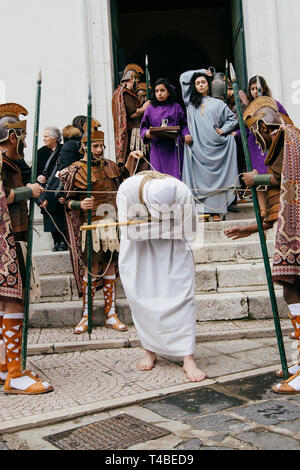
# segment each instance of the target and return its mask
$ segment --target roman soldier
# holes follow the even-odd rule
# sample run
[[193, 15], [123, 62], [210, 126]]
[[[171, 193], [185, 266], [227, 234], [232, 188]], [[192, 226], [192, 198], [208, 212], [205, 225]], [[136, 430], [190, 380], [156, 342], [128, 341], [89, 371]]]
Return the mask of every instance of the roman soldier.
[[136, 94], [139, 100], [141, 106], [142, 105], [147, 101], [148, 98], [147, 95], [147, 84], [144, 82], [142, 82], [138, 84], [136, 90]]
[[[140, 149], [146, 157], [147, 149], [140, 136], [140, 124], [145, 111], [151, 102], [147, 100], [142, 104], [140, 102], [136, 92], [139, 85], [141, 77], [144, 73], [143, 69], [136, 64], [129, 64], [125, 69], [121, 82], [113, 95], [112, 106], [112, 110], [114, 123], [115, 137], [116, 159], [118, 166], [126, 165], [129, 153]], [[146, 161], [142, 159], [136, 172], [147, 170], [148, 166]]]
[[[266, 207], [262, 210], [263, 225], [266, 230], [275, 226], [276, 237], [273, 268], [272, 273], [274, 282], [283, 286], [284, 298], [289, 308], [289, 313], [294, 331], [291, 339], [299, 341], [298, 348], [300, 354], [300, 228], [299, 205], [300, 169], [300, 130], [295, 128], [291, 121], [281, 115], [276, 102], [270, 97], [260, 97], [253, 101], [245, 110], [244, 117], [247, 126], [254, 135], [263, 152], [268, 151], [266, 163], [269, 172], [265, 175], [259, 175], [257, 171], [244, 174], [243, 180], [247, 186], [267, 186]], [[290, 379], [286, 382], [279, 384], [273, 388], [274, 393], [291, 394], [300, 394], [300, 362], [289, 369]], [[236, 239], [247, 237], [253, 233], [257, 232], [257, 224], [246, 227], [239, 227], [228, 230], [225, 234], [230, 238]], [[283, 378], [283, 371], [278, 371], [277, 375]]]
[[[83, 312], [82, 319], [75, 329], [75, 334], [81, 335], [88, 331], [88, 288], [87, 284], [88, 274], [87, 263], [88, 261], [86, 231], [80, 231], [80, 227], [88, 222], [87, 214], [90, 209], [92, 213], [92, 222], [97, 224], [104, 220], [107, 223], [116, 221], [116, 195], [122, 179], [120, 167], [113, 161], [104, 157], [104, 131], [98, 130], [99, 122], [92, 121], [92, 166], [91, 170], [92, 190], [93, 198], [87, 198], [87, 132], [83, 135], [81, 151], [85, 157], [59, 173], [66, 193], [65, 197], [67, 226], [69, 235], [72, 264], [79, 296], [83, 298]], [[111, 232], [93, 231], [92, 238], [93, 242], [92, 261], [92, 292], [94, 300], [95, 292], [103, 288], [105, 304], [105, 327], [113, 329], [122, 333], [128, 329], [125, 324], [119, 320], [116, 311], [116, 284], [118, 273], [118, 261], [119, 243], [118, 234], [116, 229]], [[131, 157], [138, 163], [138, 158]]]
[[32, 198], [38, 198], [44, 190], [39, 184], [30, 184], [24, 185], [23, 177], [21, 168], [26, 166], [18, 164], [24, 157], [26, 130], [26, 120], [20, 120], [20, 115], [28, 116], [27, 110], [18, 104], [10, 103], [0, 105], [0, 165], [1, 169], [0, 184], [0, 239], [1, 251], [0, 276], [0, 384], [4, 385], [4, 393], [11, 394], [35, 395], [52, 391], [53, 387], [48, 382], [42, 382], [34, 372], [21, 370], [22, 329], [24, 310], [24, 282], [26, 278], [26, 245], [29, 221], [27, 206], [27, 201]]

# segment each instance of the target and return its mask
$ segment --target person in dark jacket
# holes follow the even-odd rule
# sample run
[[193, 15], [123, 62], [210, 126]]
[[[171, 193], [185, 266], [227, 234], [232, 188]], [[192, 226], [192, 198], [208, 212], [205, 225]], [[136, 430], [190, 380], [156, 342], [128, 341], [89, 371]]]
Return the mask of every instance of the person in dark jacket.
[[87, 121], [87, 117], [83, 116], [78, 116], [74, 118], [72, 125], [66, 126], [63, 130], [63, 134], [64, 144], [61, 151], [60, 159], [60, 163], [58, 171], [60, 171], [76, 162], [80, 160], [82, 156], [79, 151], [81, 147], [81, 140], [84, 133], [83, 126]]
[[43, 214], [44, 224], [44, 230], [46, 233], [51, 232], [54, 243], [53, 252], [60, 251], [67, 251], [68, 249], [65, 239], [66, 235], [66, 226], [65, 215], [63, 206], [59, 203], [58, 198], [57, 190], [60, 184], [60, 180], [56, 176], [60, 161], [60, 154], [63, 146], [61, 143], [61, 133], [59, 129], [55, 127], [47, 127], [44, 131], [43, 138], [45, 146], [39, 150], [40, 155], [47, 155], [47, 150], [51, 151], [43, 169], [40, 165], [39, 171], [43, 170], [37, 179], [39, 183], [44, 185], [45, 192], [38, 202]]

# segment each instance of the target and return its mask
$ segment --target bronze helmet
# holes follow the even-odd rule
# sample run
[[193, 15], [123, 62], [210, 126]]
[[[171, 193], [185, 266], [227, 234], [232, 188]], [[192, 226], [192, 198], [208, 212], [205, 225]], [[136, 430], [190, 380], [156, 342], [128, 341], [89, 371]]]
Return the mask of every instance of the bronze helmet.
[[20, 115], [28, 116], [28, 111], [24, 107], [18, 104], [14, 103], [8, 103], [0, 105], [0, 143], [3, 143], [7, 141], [11, 133], [14, 133], [18, 141], [16, 150], [19, 158], [24, 158], [24, 152], [23, 154], [24, 146], [23, 139], [26, 132], [27, 121], [19, 119]]

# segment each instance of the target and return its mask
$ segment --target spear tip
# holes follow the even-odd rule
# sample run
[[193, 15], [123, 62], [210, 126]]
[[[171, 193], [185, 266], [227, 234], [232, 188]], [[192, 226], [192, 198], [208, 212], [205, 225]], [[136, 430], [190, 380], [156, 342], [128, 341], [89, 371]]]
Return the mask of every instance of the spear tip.
[[232, 82], [235, 83], [237, 80], [236, 74], [233, 66], [231, 62], [230, 64], [230, 73]]
[[145, 62], [146, 66], [148, 66], [148, 55], [146, 55]]
[[88, 102], [91, 103], [92, 99], [91, 86], [89, 83], [88, 98]]
[[42, 82], [42, 74], [41, 67], [39, 70], [37, 79], [37, 83], [41, 84]]

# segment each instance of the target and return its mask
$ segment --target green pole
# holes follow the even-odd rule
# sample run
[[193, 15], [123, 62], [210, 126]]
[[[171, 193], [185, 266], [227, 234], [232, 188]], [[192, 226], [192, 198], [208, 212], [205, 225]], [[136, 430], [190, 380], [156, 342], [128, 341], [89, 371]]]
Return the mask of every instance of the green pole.
[[[277, 339], [283, 372], [285, 381], [288, 379], [288, 369], [282, 333], [276, 297], [272, 276], [267, 246], [260, 211], [256, 189], [253, 186], [251, 189], [254, 206], [262, 251], [266, 274], [270, 298], [274, 320]], [[231, 63], [230, 65], [230, 70], [238, 116], [243, 146], [248, 172], [253, 171], [248, 144], [240, 97], [239, 98], [238, 87], [235, 71]]]
[[[27, 249], [26, 272], [26, 277], [24, 293], [24, 314], [22, 335], [21, 364], [22, 369], [26, 370], [27, 353], [28, 331], [30, 300], [31, 273], [32, 265], [32, 254], [33, 236], [34, 214], [35, 202], [33, 198], [30, 200], [29, 211], [29, 221], [28, 234]], [[38, 143], [39, 133], [40, 111], [42, 80], [42, 75], [40, 71], [37, 79], [36, 100], [35, 117], [33, 142], [32, 165], [31, 182], [32, 184], [36, 183], [37, 173], [37, 161]]]
[[[92, 152], [91, 148], [92, 142], [91, 134], [92, 130], [91, 128], [92, 124], [92, 100], [91, 91], [90, 87], [89, 87], [87, 121], [87, 197], [90, 198], [92, 197]], [[90, 336], [92, 333], [92, 306], [93, 302], [92, 293], [92, 251], [93, 247], [92, 242], [92, 232], [88, 231], [87, 235], [88, 257], [88, 332]], [[88, 225], [92, 225], [92, 212], [93, 211], [89, 210], [87, 215], [88, 221]]]
[[228, 65], [228, 61], [226, 58], [225, 69], [225, 103], [228, 104], [228, 80], [229, 74]]

